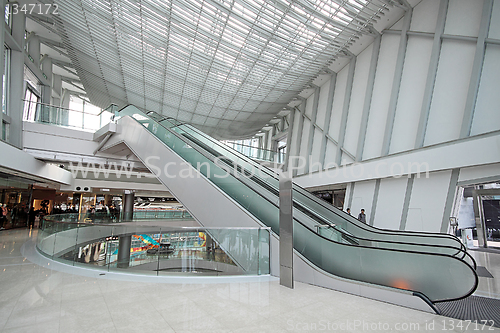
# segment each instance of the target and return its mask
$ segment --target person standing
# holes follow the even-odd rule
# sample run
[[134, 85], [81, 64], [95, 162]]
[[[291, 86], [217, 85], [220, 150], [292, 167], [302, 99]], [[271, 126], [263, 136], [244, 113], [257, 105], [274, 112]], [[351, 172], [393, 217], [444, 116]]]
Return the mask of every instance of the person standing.
[[351, 215], [351, 214], [350, 210], [351, 212], [350, 208], [347, 208], [346, 211], [347, 214], [350, 215]]
[[361, 211], [359, 215], [358, 216], [358, 220], [364, 223], [366, 223], [366, 219], [365, 210], [363, 209], [361, 209]]
[[4, 230], [5, 229], [4, 227], [6, 220], [6, 208], [4, 212], [4, 208], [3, 204], [0, 203], [0, 230]]
[[35, 211], [33, 206], [32, 206], [29, 211], [28, 216], [28, 227], [30, 228], [34, 228], [35, 221], [36, 215], [36, 211]]

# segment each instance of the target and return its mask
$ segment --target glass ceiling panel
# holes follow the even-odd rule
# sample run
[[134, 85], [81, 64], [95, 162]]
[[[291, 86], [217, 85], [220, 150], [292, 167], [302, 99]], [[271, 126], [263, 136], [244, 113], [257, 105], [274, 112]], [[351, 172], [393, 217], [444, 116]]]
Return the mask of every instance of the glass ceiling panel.
[[[392, 8], [392, 0], [303, 0], [291, 2], [284, 0], [144, 0], [140, 1], [96, 0], [53, 0], [59, 7], [59, 15], [55, 19], [65, 46], [91, 102], [101, 107], [107, 107], [110, 102], [122, 105], [138, 101], [141, 108], [145, 105], [158, 107], [155, 111], [172, 117], [179, 116], [197, 121], [196, 125], [210, 134], [222, 138], [234, 138], [253, 135], [258, 121], [264, 125], [286, 106], [285, 96], [294, 97], [315, 78], [321, 70], [326, 68], [338, 53], [347, 48], [361, 35], [368, 33], [373, 23]], [[252, 129], [245, 128], [245, 119], [252, 119]], [[259, 117], [252, 116], [252, 112], [259, 112]], [[103, 89], [102, 83], [113, 88]], [[206, 117], [215, 104], [216, 109]]]

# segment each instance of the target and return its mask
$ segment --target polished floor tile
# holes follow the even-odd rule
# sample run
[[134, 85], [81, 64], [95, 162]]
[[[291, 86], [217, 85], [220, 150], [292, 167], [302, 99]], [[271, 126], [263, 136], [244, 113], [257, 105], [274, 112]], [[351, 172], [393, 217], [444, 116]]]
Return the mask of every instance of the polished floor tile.
[[[36, 236], [36, 231], [30, 234], [26, 229], [0, 231], [0, 332], [7, 332], [204, 332], [300, 332], [304, 331], [353, 332], [377, 332], [390, 331], [397, 332], [420, 331], [465, 332], [465, 326], [460, 327], [460, 321], [297, 282], [294, 290], [280, 286], [276, 279], [260, 282], [198, 283], [165, 283], [113, 280], [102, 277], [76, 275], [43, 267], [32, 263], [21, 254], [21, 246]], [[479, 265], [486, 266], [494, 276], [500, 276], [500, 255], [474, 253]], [[481, 287], [496, 293], [496, 278]], [[467, 331], [478, 332], [470, 324]]]

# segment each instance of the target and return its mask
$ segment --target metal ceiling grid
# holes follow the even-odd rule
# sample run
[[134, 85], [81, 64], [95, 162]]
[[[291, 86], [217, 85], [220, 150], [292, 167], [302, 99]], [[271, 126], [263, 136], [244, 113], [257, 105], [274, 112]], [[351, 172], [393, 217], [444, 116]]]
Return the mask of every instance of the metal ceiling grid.
[[370, 33], [371, 25], [393, 6], [393, 0], [299, 0], [291, 2], [284, 0], [146, 0], [136, 1], [102, 0], [54, 0], [59, 7], [59, 16], [54, 19], [65, 46], [91, 102], [103, 107], [112, 102], [121, 105], [131, 103], [143, 108], [154, 108], [158, 112], [201, 125], [210, 134], [223, 138], [247, 137], [263, 126], [324, 69], [330, 64], [340, 51], [347, 48], [362, 34]]

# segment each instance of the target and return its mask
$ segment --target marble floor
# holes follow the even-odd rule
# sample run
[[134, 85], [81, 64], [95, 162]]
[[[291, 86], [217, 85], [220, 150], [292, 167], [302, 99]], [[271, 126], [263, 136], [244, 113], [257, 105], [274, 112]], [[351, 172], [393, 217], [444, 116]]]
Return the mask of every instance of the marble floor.
[[[296, 332], [307, 331], [350, 332], [379, 332], [438, 331], [455, 332], [500, 331], [499, 329], [470, 324], [456, 320], [297, 282], [294, 290], [280, 286], [278, 281], [273, 278], [262, 281], [239, 281], [216, 283], [173, 283], [133, 282], [70, 274], [40, 266], [31, 262], [21, 254], [21, 247], [36, 236], [36, 231], [32, 232], [26, 229], [0, 231], [0, 332], [194, 332]], [[493, 275], [498, 274], [500, 254], [492, 258], [481, 253], [477, 258], [495, 266], [487, 268]]]
[[478, 296], [500, 299], [500, 250], [493, 252], [485, 252], [478, 250], [469, 250], [469, 252], [474, 259], [476, 260], [477, 266], [484, 266], [493, 277], [494, 278], [479, 277], [479, 283], [477, 288], [474, 294]]

